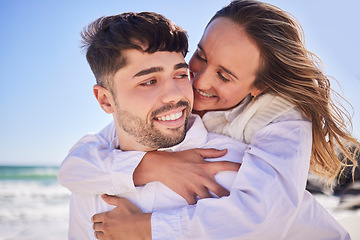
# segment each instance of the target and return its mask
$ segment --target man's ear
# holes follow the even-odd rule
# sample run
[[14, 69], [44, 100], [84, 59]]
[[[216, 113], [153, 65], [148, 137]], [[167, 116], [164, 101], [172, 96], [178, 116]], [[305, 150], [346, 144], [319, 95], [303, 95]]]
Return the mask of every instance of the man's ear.
[[95, 97], [99, 103], [101, 107], [106, 113], [110, 114], [114, 112], [115, 107], [115, 103], [113, 99], [112, 95], [110, 91], [104, 88], [99, 85], [94, 85], [93, 90]]

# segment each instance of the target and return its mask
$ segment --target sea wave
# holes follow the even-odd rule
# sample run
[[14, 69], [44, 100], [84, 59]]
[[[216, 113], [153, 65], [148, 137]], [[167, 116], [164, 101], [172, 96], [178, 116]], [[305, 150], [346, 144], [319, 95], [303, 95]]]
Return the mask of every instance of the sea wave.
[[0, 180], [43, 180], [41, 179], [55, 180], [57, 179], [58, 167], [51, 167], [45, 166], [47, 167], [39, 166], [0, 166]]
[[68, 219], [70, 192], [59, 184], [56, 177], [58, 171], [58, 167], [16, 167], [2, 166], [0, 169], [0, 224], [2, 227], [0, 234], [0, 240], [4, 239], [9, 240], [44, 239], [55, 240], [66, 239], [68, 224]]

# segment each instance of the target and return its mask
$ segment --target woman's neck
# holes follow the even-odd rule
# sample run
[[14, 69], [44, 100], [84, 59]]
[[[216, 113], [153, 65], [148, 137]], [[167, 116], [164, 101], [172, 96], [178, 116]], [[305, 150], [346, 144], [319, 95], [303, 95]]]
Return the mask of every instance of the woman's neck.
[[194, 109], [192, 111], [193, 114], [197, 114], [198, 115], [202, 118], [205, 113], [209, 111], [206, 110], [198, 111]]

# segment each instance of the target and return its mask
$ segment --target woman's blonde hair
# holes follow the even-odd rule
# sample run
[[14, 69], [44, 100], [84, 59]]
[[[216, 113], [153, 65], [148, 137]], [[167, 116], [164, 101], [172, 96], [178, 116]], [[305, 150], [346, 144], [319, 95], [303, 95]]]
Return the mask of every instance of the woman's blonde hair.
[[[317, 175], [330, 181], [337, 177], [349, 162], [354, 168], [358, 165], [355, 157], [360, 143], [352, 137], [347, 129], [347, 123], [351, 125], [350, 116], [339, 102], [339, 107], [334, 104], [330, 97], [330, 91], [336, 94], [330, 87], [330, 81], [319, 68], [319, 59], [306, 49], [303, 39], [303, 30], [296, 20], [284, 11], [270, 4], [251, 0], [236, 0], [217, 12], [210, 22], [217, 18], [222, 17], [230, 19], [244, 29], [260, 50], [262, 62], [254, 85], [261, 89], [266, 86], [266, 91], [275, 92], [293, 103], [301, 109], [312, 122], [312, 130], [313, 138], [310, 171]], [[338, 157], [339, 153], [345, 156], [341, 161]], [[355, 151], [351, 150], [355, 145]]]

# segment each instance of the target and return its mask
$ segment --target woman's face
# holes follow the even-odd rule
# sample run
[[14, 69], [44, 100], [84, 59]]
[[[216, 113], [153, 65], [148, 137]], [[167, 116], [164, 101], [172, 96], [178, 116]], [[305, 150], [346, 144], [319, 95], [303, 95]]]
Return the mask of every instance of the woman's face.
[[234, 107], [250, 93], [257, 96], [262, 91], [254, 87], [254, 83], [260, 63], [260, 53], [257, 47], [241, 27], [237, 25], [229, 19], [220, 17], [212, 21], [206, 29], [198, 45], [197, 49], [189, 62], [190, 74], [194, 92], [194, 110], [198, 111], [217, 110], [224, 110]]

